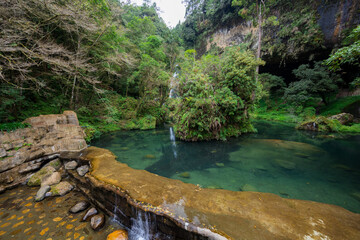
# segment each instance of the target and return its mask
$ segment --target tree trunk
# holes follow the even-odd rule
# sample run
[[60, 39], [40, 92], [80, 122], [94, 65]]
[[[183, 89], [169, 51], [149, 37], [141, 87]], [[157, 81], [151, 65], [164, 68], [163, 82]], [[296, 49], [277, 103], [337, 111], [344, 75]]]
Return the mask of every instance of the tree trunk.
[[[263, 0], [261, 0], [260, 5], [259, 3], [259, 8], [258, 25], [258, 45], [257, 52], [256, 57], [258, 61], [261, 57], [262, 33], [262, 8]], [[258, 81], [259, 67], [259, 65], [257, 65], [256, 68], [256, 82]]]

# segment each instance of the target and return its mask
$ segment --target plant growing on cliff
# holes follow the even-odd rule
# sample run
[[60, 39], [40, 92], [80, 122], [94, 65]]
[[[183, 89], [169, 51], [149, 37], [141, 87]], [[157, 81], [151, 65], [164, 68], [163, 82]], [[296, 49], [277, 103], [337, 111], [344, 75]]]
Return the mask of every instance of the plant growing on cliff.
[[229, 137], [241, 135], [241, 133], [254, 131], [249, 118], [249, 113], [257, 99], [253, 99], [253, 92], [259, 93], [261, 87], [256, 83], [255, 76], [255, 67], [264, 62], [256, 60], [255, 56], [249, 51], [242, 50], [238, 47], [227, 50], [223, 57], [209, 55], [203, 56], [200, 60], [191, 62], [186, 62], [181, 70], [179, 89], [181, 97], [176, 110], [175, 119], [175, 127], [176, 135], [184, 140], [196, 141], [201, 140], [220, 139], [224, 140]]
[[345, 46], [339, 49], [330, 55], [330, 57], [324, 62], [330, 67], [328, 68], [334, 71], [340, 70], [342, 65], [347, 64], [354, 65], [359, 68], [360, 64], [360, 25], [358, 25], [350, 34], [344, 41]]

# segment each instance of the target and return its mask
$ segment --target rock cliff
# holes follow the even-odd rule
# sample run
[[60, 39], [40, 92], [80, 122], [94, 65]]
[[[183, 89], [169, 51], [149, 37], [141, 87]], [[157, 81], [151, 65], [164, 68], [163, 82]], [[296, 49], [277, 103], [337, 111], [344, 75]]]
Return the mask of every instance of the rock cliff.
[[87, 147], [84, 137], [84, 133], [80, 126], [75, 112], [71, 111], [66, 111], [62, 114], [44, 115], [27, 119], [24, 122], [31, 124], [30, 128], [21, 129], [11, 132], [4, 132], [0, 133], [0, 191], [14, 187], [26, 181], [34, 171], [39, 169], [45, 164], [51, 160], [58, 158], [59, 154], [63, 152], [79, 151]]

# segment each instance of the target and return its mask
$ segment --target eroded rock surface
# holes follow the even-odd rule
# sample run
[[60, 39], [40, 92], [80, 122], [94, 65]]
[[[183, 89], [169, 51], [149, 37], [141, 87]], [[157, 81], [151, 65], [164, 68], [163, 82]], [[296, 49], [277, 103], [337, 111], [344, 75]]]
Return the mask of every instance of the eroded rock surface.
[[[87, 147], [87, 145], [84, 139], [83, 129], [79, 126], [76, 113], [72, 111], [66, 111], [62, 114], [42, 115], [38, 117], [28, 118], [25, 122], [30, 124], [32, 127], [17, 130], [12, 132], [0, 132], [0, 157], [2, 158], [0, 162], [0, 189], [5, 189], [12, 188], [26, 181], [33, 171], [37, 170], [47, 162], [58, 158], [59, 154], [65, 152], [77, 152]], [[59, 160], [48, 164], [58, 170]]]
[[[165, 226], [174, 227], [174, 221], [175, 225], [212, 239], [312, 239], [321, 236], [322, 239], [357, 239], [360, 234], [360, 214], [356, 214], [337, 206], [309, 201], [298, 200], [283, 198], [273, 194], [253, 192], [238, 192], [216, 189], [203, 189], [194, 185], [156, 175], [143, 170], [136, 170], [116, 161], [114, 155], [108, 150], [92, 147], [84, 150], [81, 160], [90, 160], [92, 168], [91, 174], [86, 175], [87, 180], [98, 189], [105, 189], [106, 195], [102, 194], [93, 197], [97, 201], [112, 213], [114, 205], [119, 203], [119, 198], [114, 197], [115, 192], [129, 203], [129, 207], [123, 204], [122, 213], [131, 216], [134, 206], [140, 211], [153, 213], [171, 220], [162, 220], [162, 230]], [[297, 149], [307, 148], [316, 151], [320, 150], [310, 146], [293, 143], [269, 140], [269, 145], [278, 144]]]

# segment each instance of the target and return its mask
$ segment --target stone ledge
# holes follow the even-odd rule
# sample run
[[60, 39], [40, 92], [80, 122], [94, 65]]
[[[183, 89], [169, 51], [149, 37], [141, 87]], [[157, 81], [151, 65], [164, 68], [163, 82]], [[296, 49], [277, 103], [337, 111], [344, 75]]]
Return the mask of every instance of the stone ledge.
[[110, 151], [94, 147], [90, 147], [78, 155], [78, 160], [89, 161], [91, 168], [91, 173], [86, 175], [86, 182], [82, 181], [83, 188], [87, 195], [108, 211], [109, 214], [114, 214], [114, 205], [122, 209], [122, 213], [115, 212], [120, 219], [124, 219], [124, 224], [128, 226], [129, 220], [136, 212], [140, 210], [151, 215], [157, 225], [157, 229], [178, 239], [311, 239], [315, 238], [330, 239], [356, 239], [360, 234], [360, 214], [353, 213], [337, 206], [315, 202], [282, 198], [274, 194], [251, 192], [234, 192], [226, 190], [204, 189], [192, 184], [187, 184], [180, 181], [166, 178], [141, 170], [135, 170], [115, 160], [115, 156]]

